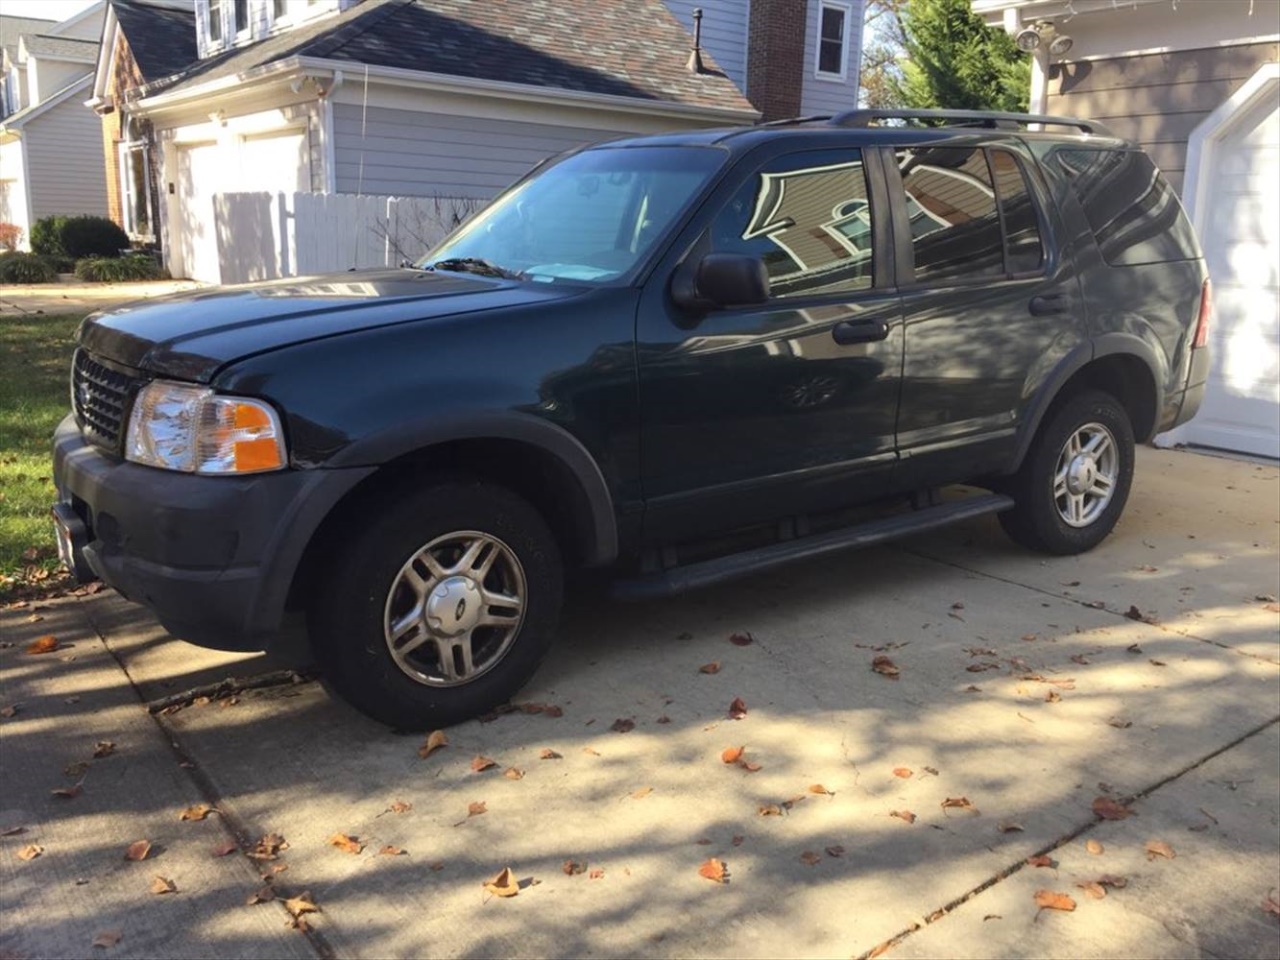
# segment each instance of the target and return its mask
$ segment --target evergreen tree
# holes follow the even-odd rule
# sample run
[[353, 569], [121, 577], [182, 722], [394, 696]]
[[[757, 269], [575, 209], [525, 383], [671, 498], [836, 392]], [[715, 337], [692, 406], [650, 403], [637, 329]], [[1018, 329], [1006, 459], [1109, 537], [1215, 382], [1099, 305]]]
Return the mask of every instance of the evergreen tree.
[[1012, 38], [1001, 29], [987, 26], [972, 12], [970, 0], [908, 0], [902, 13], [903, 42], [907, 56], [898, 85], [898, 98], [903, 106], [914, 108], [982, 109], [1018, 112], [1027, 110], [1030, 79], [1030, 59], [1016, 48]]

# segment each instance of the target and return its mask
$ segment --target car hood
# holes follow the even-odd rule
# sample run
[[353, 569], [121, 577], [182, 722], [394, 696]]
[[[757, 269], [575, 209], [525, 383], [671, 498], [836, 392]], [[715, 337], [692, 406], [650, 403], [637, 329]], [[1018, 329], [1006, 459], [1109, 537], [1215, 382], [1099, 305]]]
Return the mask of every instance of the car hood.
[[494, 279], [467, 274], [397, 269], [335, 274], [184, 293], [126, 305], [89, 316], [81, 326], [79, 344], [94, 355], [149, 373], [208, 383], [222, 366], [246, 357], [300, 343], [390, 325], [561, 299], [580, 292], [580, 288]]

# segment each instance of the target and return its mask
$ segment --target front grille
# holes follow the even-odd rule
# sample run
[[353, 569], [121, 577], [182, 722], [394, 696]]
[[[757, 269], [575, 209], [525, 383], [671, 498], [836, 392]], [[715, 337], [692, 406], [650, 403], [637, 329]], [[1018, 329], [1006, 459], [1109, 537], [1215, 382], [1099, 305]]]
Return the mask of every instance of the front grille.
[[138, 378], [111, 368], [96, 360], [83, 350], [76, 350], [73, 361], [71, 392], [75, 417], [85, 437], [97, 445], [120, 453], [124, 418], [132, 390], [140, 382]]

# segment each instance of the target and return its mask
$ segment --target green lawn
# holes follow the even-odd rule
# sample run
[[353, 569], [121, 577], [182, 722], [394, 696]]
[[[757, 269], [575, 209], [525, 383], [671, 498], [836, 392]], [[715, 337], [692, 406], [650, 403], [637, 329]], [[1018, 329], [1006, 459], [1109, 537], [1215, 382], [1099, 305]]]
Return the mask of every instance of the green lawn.
[[49, 512], [55, 496], [51, 475], [50, 441], [54, 428], [69, 409], [68, 381], [74, 334], [82, 315], [0, 315], [0, 598], [20, 583], [44, 577], [40, 572], [58, 568]]

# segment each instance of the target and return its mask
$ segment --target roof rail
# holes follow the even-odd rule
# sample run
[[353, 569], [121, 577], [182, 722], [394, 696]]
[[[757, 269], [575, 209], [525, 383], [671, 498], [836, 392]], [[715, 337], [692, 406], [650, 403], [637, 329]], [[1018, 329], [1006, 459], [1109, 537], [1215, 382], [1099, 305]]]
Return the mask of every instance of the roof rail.
[[1032, 124], [1075, 128], [1086, 134], [1115, 136], [1106, 126], [1096, 121], [1056, 116], [973, 110], [923, 110], [877, 108], [849, 110], [838, 114], [829, 120], [832, 125], [846, 127], [868, 127], [875, 121], [892, 119], [948, 121], [948, 126], [978, 126], [1000, 129], [1015, 129]]
[[757, 124], [758, 127], [773, 127], [824, 121], [833, 121], [832, 115], [808, 115], [776, 119], [769, 121], [763, 121]]

